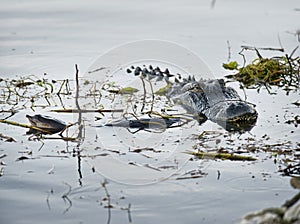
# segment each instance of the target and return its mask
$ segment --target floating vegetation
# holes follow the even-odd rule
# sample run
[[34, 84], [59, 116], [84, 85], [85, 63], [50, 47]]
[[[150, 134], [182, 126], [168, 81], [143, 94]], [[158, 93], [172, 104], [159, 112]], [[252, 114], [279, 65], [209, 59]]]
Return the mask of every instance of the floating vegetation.
[[[293, 155], [299, 148], [300, 145], [294, 144], [291, 141], [273, 142], [275, 140], [266, 134], [260, 137], [256, 137], [246, 136], [244, 138], [240, 138], [240, 144], [236, 145], [232, 139], [232, 134], [228, 133], [229, 134], [224, 134], [221, 132], [213, 131], [215, 132], [209, 132], [205, 131], [198, 135], [193, 136], [197, 141], [193, 148], [196, 151], [213, 151], [219, 153], [228, 153], [232, 154], [234, 153], [238, 154], [245, 153], [260, 153], [258, 152], [270, 153], [277, 156], [282, 155], [286, 158], [291, 155], [290, 159], [294, 161]], [[223, 141], [220, 141], [220, 138], [223, 138]]]
[[125, 88], [117, 89], [113, 89], [107, 90], [108, 92], [118, 94], [134, 94], [134, 93], [139, 91], [138, 89], [131, 87], [123, 87]]
[[286, 168], [279, 170], [279, 172], [283, 173], [281, 174], [285, 176], [300, 177], [300, 163], [291, 163], [289, 164], [288, 164]]
[[103, 85], [102, 89], [110, 93], [119, 94], [133, 94], [139, 91], [139, 90], [133, 87], [123, 87], [123, 88], [121, 87], [116, 85], [115, 82], [110, 82], [112, 83], [107, 83], [104, 85]]
[[[230, 75], [225, 76], [230, 80], [234, 80], [239, 81], [242, 85], [242, 87], [249, 88], [257, 89], [259, 91], [261, 87], [265, 87], [270, 92], [271, 86], [277, 86], [283, 89], [288, 92], [291, 90], [298, 90], [300, 85], [300, 57], [292, 57], [298, 47], [289, 55], [285, 54], [284, 56], [275, 56], [271, 58], [266, 58], [262, 57], [257, 48], [249, 48], [244, 47], [240, 54], [244, 49], [251, 50], [255, 50], [257, 54], [258, 58], [254, 59], [251, 63], [245, 66], [240, 67], [236, 61], [232, 61], [226, 64], [223, 64], [223, 67], [228, 70], [238, 71], [237, 73]], [[244, 60], [245, 62], [245, 56], [243, 55]]]
[[154, 93], [161, 96], [165, 95], [168, 90], [169, 90], [172, 85], [169, 83], [167, 85], [161, 88], [157, 91]]
[[295, 119], [292, 119], [285, 121], [285, 123], [289, 124], [293, 124], [295, 127], [299, 127], [298, 126], [300, 123], [300, 115], [297, 115], [293, 118]]
[[192, 179], [201, 178], [207, 176], [207, 173], [204, 172], [200, 169], [195, 169], [197, 170], [192, 170], [187, 172], [183, 174], [179, 177], [176, 178], [176, 180], [181, 180]]
[[70, 85], [70, 81], [68, 79], [62, 80], [50, 80], [44, 77], [42, 79], [32, 75], [25, 77], [20, 77], [17, 79], [1, 79], [0, 86], [0, 103], [2, 107], [2, 112], [8, 108], [30, 108], [33, 110], [37, 107], [47, 107], [57, 103], [55, 99], [61, 100], [61, 96], [65, 95], [67, 96], [72, 93]]
[[[141, 130], [154, 133], [161, 133], [170, 128], [181, 127], [186, 124], [193, 125], [193, 116], [187, 115], [181, 107], [176, 107], [163, 94], [170, 86], [169, 82], [165, 87], [156, 84], [150, 80], [150, 72], [148, 78], [140, 78], [139, 90], [132, 87], [122, 87], [115, 83], [113, 79], [103, 83], [86, 80], [82, 81], [84, 85], [79, 86], [78, 69], [76, 66], [76, 80], [49, 80], [45, 78], [41, 79], [34, 76], [12, 80], [7, 79], [0, 81], [0, 102], [3, 115], [8, 112], [12, 114], [24, 109], [32, 109], [33, 111], [44, 103], [42, 108], [54, 113], [74, 113], [79, 120], [74, 124], [77, 128], [71, 136], [58, 138], [68, 141], [76, 141], [80, 145], [79, 139], [84, 139], [85, 127], [90, 127], [88, 122], [84, 123], [81, 116], [85, 113], [99, 113], [104, 117], [104, 113], [122, 113], [123, 117], [106, 117], [104, 122], [98, 127], [107, 126], [124, 127], [133, 134]], [[294, 153], [295, 147], [289, 142], [274, 144], [266, 144], [267, 136], [259, 140], [252, 138], [241, 140], [241, 144], [237, 145], [230, 137], [230, 133], [218, 131], [204, 131], [194, 139], [196, 145], [185, 150], [195, 150], [187, 153], [199, 158], [244, 161], [255, 161], [256, 157], [241, 155], [243, 152], [247, 155], [262, 152], [269, 152], [279, 165], [285, 165], [288, 157], [293, 163], [295, 160]], [[15, 122], [7, 117], [0, 121], [2, 123], [24, 127], [43, 134], [52, 134], [62, 132], [71, 126], [54, 118], [41, 115], [28, 116], [31, 125]], [[283, 66], [278, 58], [266, 59], [259, 57], [255, 63], [259, 64], [268, 71], [269, 64], [281, 71], [280, 65], [286, 70], [290, 69], [289, 62]], [[145, 154], [161, 153], [165, 151], [141, 146], [127, 152], [139, 153], [147, 158], [151, 157]], [[232, 62], [225, 65], [227, 69], [242, 71], [248, 67], [240, 68], [237, 62]], [[100, 153], [90, 156], [77, 154], [77, 158], [88, 157], [105, 156], [109, 153]], [[194, 178], [201, 177], [201, 173], [194, 173], [178, 179]], [[282, 81], [275, 81], [282, 74], [276, 73], [276, 79], [271, 76], [273, 81], [265, 80], [265, 83], [278, 83]], [[38, 136], [38, 140], [51, 139], [59, 139], [51, 136]], [[294, 119], [288, 122], [299, 125], [298, 114]], [[163, 74], [167, 77], [172, 76], [167, 69]], [[3, 134], [0, 138], [9, 140], [9, 136]], [[152, 167], [148, 167], [161, 171], [162, 167]], [[117, 154], [125, 153], [118, 149]], [[113, 118], [113, 122], [109, 123], [108, 120]], [[82, 135], [75, 136], [79, 131]], [[299, 102], [294, 103], [297, 107]], [[127, 94], [120, 96], [116, 94]], [[113, 108], [117, 104], [117, 109]], [[39, 111], [42, 115], [44, 111]]]
[[195, 156], [201, 159], [219, 159], [226, 160], [243, 161], [255, 161], [256, 159], [256, 158], [248, 156], [244, 156], [230, 153], [222, 153], [206, 152], [202, 152], [198, 151], [196, 152], [187, 152], [187, 153]]
[[[43, 115], [40, 115], [46, 112], [43, 109], [51, 110], [51, 112], [56, 112], [77, 113], [79, 114], [91, 112], [98, 112], [102, 114], [105, 112], [122, 112], [122, 109], [106, 109], [100, 104], [101, 98], [101, 94], [97, 89], [99, 82], [87, 83], [81, 87], [80, 91], [86, 95], [80, 96], [79, 93], [79, 86], [78, 69], [76, 64], [76, 74], [75, 81], [67, 79], [59, 80], [49, 80], [45, 74], [42, 79], [34, 75], [33, 75], [11, 79], [5, 78], [6, 79], [0, 78], [0, 110], [1, 116], [0, 123], [4, 124], [17, 126], [30, 129], [26, 134], [34, 134], [38, 140], [49, 139], [41, 135], [60, 133], [60, 139], [68, 141], [73, 141], [77, 138], [63, 137], [62, 133], [70, 127], [76, 124], [79, 131], [80, 122], [78, 121], [72, 124], [68, 124], [55, 118]], [[24, 124], [11, 119], [15, 114], [26, 109], [29, 109], [34, 112], [38, 110], [41, 113], [33, 116], [27, 115], [30, 124]], [[82, 97], [90, 97], [92, 104], [90, 109], [81, 109], [78, 105], [78, 98]], [[1, 134], [0, 138], [9, 141], [16, 141], [5, 134]], [[69, 106], [74, 104], [75, 99], [76, 108]], [[73, 109], [66, 109], [66, 107], [70, 107]], [[55, 109], [59, 107], [61, 109]]]
[[[5, 135], [1, 133], [0, 134], [0, 139], [5, 139], [5, 141], [10, 142], [16, 142], [16, 141], [13, 137]], [[1, 123], [1, 119], [0, 121]]]
[[[201, 159], [210, 159], [237, 160], [254, 161], [257, 154], [258, 155], [262, 153], [266, 155], [266, 159], [272, 159], [274, 163], [278, 167], [278, 171], [284, 175], [293, 176], [300, 176], [299, 151], [300, 147], [300, 143], [273, 139], [269, 135], [265, 134], [260, 137], [246, 136], [243, 138], [239, 136], [239, 144], [232, 138], [232, 134], [228, 133], [224, 134], [220, 132], [210, 132], [204, 131], [198, 135], [194, 135], [194, 139], [198, 141], [196, 143], [193, 147], [194, 151], [187, 152]], [[243, 154], [251, 155], [251, 157], [241, 155]], [[252, 157], [253, 153], [255, 157]]]

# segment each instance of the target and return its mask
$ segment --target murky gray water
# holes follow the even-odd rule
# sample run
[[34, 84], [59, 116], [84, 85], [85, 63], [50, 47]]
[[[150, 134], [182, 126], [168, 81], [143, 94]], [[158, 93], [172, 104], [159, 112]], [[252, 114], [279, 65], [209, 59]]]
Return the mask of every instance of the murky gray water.
[[[76, 143], [53, 139], [38, 141], [29, 140], [24, 128], [0, 124], [0, 133], [13, 137], [17, 142], [0, 141], [0, 151], [3, 173], [0, 179], [0, 223], [190, 223], [235, 223], [246, 213], [268, 207], [279, 206], [298, 192], [289, 185], [290, 178], [281, 176], [278, 171], [284, 162], [285, 155], [275, 157], [279, 149], [299, 150], [299, 127], [284, 123], [299, 113], [299, 107], [290, 103], [300, 100], [298, 92], [286, 96], [284, 91], [274, 88], [278, 95], [269, 95], [265, 91], [247, 90], [247, 101], [255, 103], [259, 115], [257, 123], [250, 133], [230, 135], [218, 125], [208, 121], [200, 126], [194, 121], [180, 128], [169, 129], [161, 133], [140, 132], [132, 134], [121, 128], [93, 127], [112, 119], [112, 114], [106, 114], [102, 120], [94, 122], [94, 118], [86, 117], [85, 141], [78, 147]], [[210, 2], [188, 1], [165, 1], [161, 2], [137, 1], [125, 2], [111, 1], [107, 2], [91, 1], [86, 3], [78, 1], [32, 1], [2, 1], [0, 12], [0, 77], [10, 79], [22, 76], [34, 75], [51, 79], [74, 79], [74, 64], [79, 64], [82, 84], [86, 78], [85, 74], [96, 59], [110, 49], [126, 42], [143, 39], [159, 39], [177, 43], [191, 50], [207, 63], [215, 77], [222, 77], [228, 73], [222, 67], [222, 63], [227, 62], [229, 41], [232, 60], [243, 60], [238, 54], [241, 45], [268, 47], [284, 47], [289, 54], [299, 43], [294, 34], [299, 27], [299, 1], [217, 1], [213, 9]], [[251, 144], [259, 148], [269, 143], [271, 149], [247, 154], [259, 160], [252, 162], [209, 160], [198, 160], [184, 152], [203, 144], [210, 150], [223, 147], [230, 150], [244, 149]], [[63, 107], [58, 97], [52, 95], [50, 107], [44, 98], [37, 102], [40, 106], [32, 111], [28, 103], [23, 107], [17, 105], [18, 112], [9, 119], [26, 124], [25, 114], [44, 113], [71, 123], [77, 119], [77, 115], [50, 113], [50, 109]], [[62, 99], [66, 107], [74, 107], [74, 98], [65, 95]], [[87, 107], [98, 105], [92, 100], [83, 98], [80, 102]], [[160, 152], [150, 151], [132, 152], [133, 148], [151, 147]], [[204, 139], [197, 139], [193, 136], [203, 133], [208, 132]], [[252, 52], [246, 52], [249, 60], [257, 55]], [[264, 57], [278, 52], [262, 51]], [[77, 134], [75, 127], [70, 129], [69, 134]], [[191, 171], [200, 178], [189, 178]], [[5, 103], [1, 103], [2, 110], [9, 108]], [[30, 158], [19, 161], [21, 155]], [[81, 96], [89, 91], [83, 88]], [[238, 84], [232, 83], [232, 87], [238, 88]], [[2, 113], [1, 119], [8, 114]], [[70, 85], [74, 90], [74, 81]]]

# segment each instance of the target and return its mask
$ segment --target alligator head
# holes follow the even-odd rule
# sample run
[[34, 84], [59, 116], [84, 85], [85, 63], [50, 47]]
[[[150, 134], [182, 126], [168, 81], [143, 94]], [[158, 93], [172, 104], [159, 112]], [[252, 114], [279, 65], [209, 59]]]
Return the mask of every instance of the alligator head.
[[223, 78], [218, 80], [209, 80], [191, 81], [174, 85], [171, 88], [167, 93], [167, 96], [172, 98], [176, 102], [182, 105], [189, 113], [201, 115], [218, 124], [229, 131], [250, 131], [255, 124], [257, 119], [257, 114], [253, 104], [242, 100], [234, 89], [230, 87], [226, 87]]
[[211, 107], [207, 113], [207, 115], [211, 121], [215, 122], [229, 131], [248, 131], [252, 129], [256, 122], [257, 118], [257, 113], [252, 104], [244, 101], [223, 101]]

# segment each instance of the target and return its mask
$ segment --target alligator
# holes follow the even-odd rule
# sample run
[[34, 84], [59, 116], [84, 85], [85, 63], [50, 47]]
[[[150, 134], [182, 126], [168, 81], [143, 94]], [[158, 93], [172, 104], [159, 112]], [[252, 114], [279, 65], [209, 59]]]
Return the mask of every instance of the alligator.
[[258, 116], [253, 104], [241, 99], [236, 90], [230, 87], [228, 87], [223, 79], [201, 80], [195, 80], [194, 76], [188, 76], [188, 78], [184, 78], [179, 74], [175, 75], [170, 73], [168, 69], [162, 71], [159, 67], [153, 68], [150, 64], [149, 68], [136, 66], [138, 67], [131, 66], [131, 67], [127, 69], [127, 73], [132, 73], [136, 76], [150, 80], [156, 79], [157, 81], [166, 80], [168, 88], [165, 89], [164, 95], [175, 103], [180, 104], [189, 114], [196, 115], [199, 119], [197, 120], [201, 123], [207, 120], [207, 119], [218, 124], [229, 131], [250, 131], [255, 124]]

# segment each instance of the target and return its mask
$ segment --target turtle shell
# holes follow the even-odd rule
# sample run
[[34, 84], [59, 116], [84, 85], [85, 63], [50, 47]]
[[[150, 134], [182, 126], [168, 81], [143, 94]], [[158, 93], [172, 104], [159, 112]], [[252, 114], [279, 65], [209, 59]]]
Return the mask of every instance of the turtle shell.
[[40, 129], [45, 131], [45, 133], [52, 134], [56, 133], [61, 132], [66, 128], [66, 123], [62, 121], [52, 117], [44, 115], [38, 114], [33, 116], [27, 115], [26, 116], [33, 127], [36, 127]]

